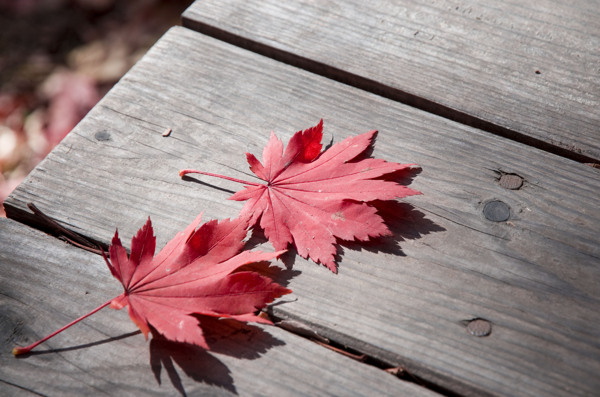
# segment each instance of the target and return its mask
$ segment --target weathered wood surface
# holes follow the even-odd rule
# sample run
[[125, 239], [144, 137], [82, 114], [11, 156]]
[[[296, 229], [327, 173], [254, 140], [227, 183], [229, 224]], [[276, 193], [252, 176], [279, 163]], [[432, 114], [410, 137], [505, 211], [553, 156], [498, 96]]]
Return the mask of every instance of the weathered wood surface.
[[366, 1], [254, 0], [241, 2], [233, 0], [196, 1], [184, 14], [184, 25], [197, 30], [325, 75], [450, 118], [580, 160], [600, 160], [600, 9], [596, 0], [547, 0], [531, 2], [490, 0], [471, 2], [448, 0], [384, 0]]
[[[236, 216], [243, 203], [224, 200], [240, 186], [228, 181], [204, 178], [198, 183], [179, 179], [177, 170], [190, 167], [245, 179], [249, 170], [243, 152], [261, 153], [272, 129], [286, 142], [294, 131], [311, 126], [324, 116], [326, 139], [340, 139], [375, 128], [380, 131], [373, 156], [393, 161], [419, 163], [424, 169], [412, 184], [425, 195], [411, 198], [392, 212], [394, 237], [362, 248], [346, 243], [340, 251], [339, 276], [297, 257], [292, 271], [285, 274], [297, 300], [273, 308], [276, 316], [297, 319], [339, 342], [388, 362], [449, 390], [466, 395], [589, 395], [600, 389], [600, 329], [599, 243], [600, 213], [595, 203], [600, 186], [600, 177], [595, 169], [391, 101], [266, 58], [182, 28], [174, 28], [146, 55], [4, 203], [10, 217], [33, 222], [25, 203], [32, 201], [58, 221], [91, 238], [108, 244], [116, 226], [126, 241], [151, 215], [160, 247], [203, 210], [206, 219]], [[486, 202], [499, 199], [511, 208], [507, 222], [491, 222], [481, 215]], [[465, 329], [466, 321], [480, 317], [492, 322], [491, 336], [475, 338]], [[502, 174], [518, 174], [525, 180], [519, 190], [504, 189], [498, 181]], [[169, 137], [161, 136], [166, 127], [173, 130]]]
[[28, 357], [16, 358], [11, 355], [12, 347], [31, 343], [122, 292], [121, 284], [112, 277], [100, 256], [75, 248], [14, 221], [0, 218], [0, 328], [2, 336], [0, 354], [0, 396], [33, 395], [56, 396], [114, 395], [123, 396], [188, 394], [193, 395], [249, 395], [264, 396], [307, 395], [408, 395], [433, 396], [438, 395], [416, 384], [403, 381], [378, 368], [360, 363], [276, 327], [244, 325], [233, 322], [215, 322], [207, 328], [212, 351], [154, 340], [147, 342], [128, 317], [127, 312], [104, 309], [38, 347]]

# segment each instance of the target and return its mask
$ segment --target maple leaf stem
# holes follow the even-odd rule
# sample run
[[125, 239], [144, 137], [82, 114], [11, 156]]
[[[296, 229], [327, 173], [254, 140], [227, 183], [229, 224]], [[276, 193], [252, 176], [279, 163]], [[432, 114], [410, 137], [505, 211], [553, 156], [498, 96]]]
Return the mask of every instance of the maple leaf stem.
[[68, 328], [84, 319], [93, 314], [97, 312], [111, 303], [112, 299], [111, 299], [90, 312], [80, 317], [47, 336], [32, 344], [28, 346], [24, 347], [14, 347], [12, 352], [15, 356], [24, 354], [29, 353], [32, 349]]
[[257, 186], [261, 185], [259, 183], [242, 180], [222, 175], [206, 172], [195, 170], [188, 169], [184, 169], [179, 172], [180, 177], [182, 177], [187, 174], [194, 173], [199, 174], [216, 177], [240, 183], [250, 185]]

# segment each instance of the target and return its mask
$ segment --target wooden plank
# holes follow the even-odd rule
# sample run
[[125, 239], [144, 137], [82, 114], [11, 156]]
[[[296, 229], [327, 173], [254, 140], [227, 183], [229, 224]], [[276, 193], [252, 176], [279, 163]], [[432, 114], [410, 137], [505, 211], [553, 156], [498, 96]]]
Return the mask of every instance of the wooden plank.
[[427, 0], [321, 1], [299, 0], [282, 2], [277, 0], [227, 1], [196, 1], [183, 15], [183, 25], [284, 61], [434, 113], [578, 160], [600, 162], [600, 83], [598, 65], [600, 61], [600, 8], [595, 0], [545, 0], [533, 2], [487, 0], [475, 2], [448, 0]]
[[0, 356], [0, 394], [4, 396], [27, 395], [174, 395], [178, 393], [194, 395], [341, 395], [394, 395], [398, 394], [428, 396], [438, 395], [413, 383], [402, 381], [380, 369], [353, 360], [276, 327], [245, 325], [235, 322], [216, 322], [207, 328], [212, 351], [152, 340], [148, 343], [130, 320], [126, 312], [104, 309], [40, 346], [26, 358], [14, 358], [10, 351], [15, 344], [27, 344], [47, 334], [123, 291], [120, 283], [111, 276], [101, 257], [75, 248], [14, 221], [0, 218], [0, 321], [3, 338]]
[[[599, 260], [600, 213], [594, 201], [600, 188], [600, 178], [596, 170], [333, 81], [272, 60], [182, 28], [174, 28], [146, 55], [4, 203], [9, 216], [32, 222], [26, 203], [33, 201], [48, 214], [74, 230], [107, 244], [118, 226], [121, 237], [132, 236], [150, 214], [156, 228], [160, 247], [203, 210], [205, 219], [235, 217], [243, 204], [225, 199], [240, 186], [228, 181], [207, 178], [196, 183], [179, 179], [177, 170], [192, 167], [245, 179], [248, 168], [243, 152], [260, 154], [272, 129], [286, 142], [295, 130], [308, 127], [324, 116], [326, 140], [337, 140], [374, 128], [380, 129], [374, 155], [391, 161], [419, 163], [424, 168], [413, 184], [425, 195], [414, 197], [396, 209], [393, 224], [394, 238], [365, 247], [346, 243], [340, 251], [339, 276], [297, 257], [288, 281], [298, 300], [278, 306], [275, 315], [298, 319], [341, 343], [408, 370], [423, 379], [465, 395], [587, 395], [600, 388], [596, 374], [600, 369]], [[508, 222], [490, 222], [483, 214], [486, 203], [498, 199], [511, 208]], [[492, 335], [474, 338], [465, 328], [465, 321], [480, 317], [492, 322]], [[500, 185], [501, 175], [520, 174], [523, 186], [513, 191]], [[165, 128], [173, 128], [170, 137], [161, 136]]]

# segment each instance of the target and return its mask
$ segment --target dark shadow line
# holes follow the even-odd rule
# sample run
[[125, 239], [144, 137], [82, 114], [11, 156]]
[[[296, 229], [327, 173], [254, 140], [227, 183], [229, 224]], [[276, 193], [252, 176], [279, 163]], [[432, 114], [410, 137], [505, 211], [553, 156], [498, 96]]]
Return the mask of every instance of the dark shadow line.
[[189, 182], [193, 182], [198, 184], [203, 185], [212, 189], [214, 189], [228, 193], [232, 195], [235, 194], [235, 191], [227, 189], [208, 183], [192, 177], [185, 175], [184, 176], [180, 178], [184, 181]]
[[467, 113], [416, 95], [400, 89], [389, 86], [368, 78], [354, 74], [336, 67], [266, 45], [201, 22], [189, 19], [185, 13], [182, 18], [182, 25], [187, 28], [278, 61], [336, 81], [404, 104], [453, 121], [491, 133], [568, 159], [583, 163], [598, 163], [600, 159], [595, 159], [580, 152], [575, 151], [529, 136], [517, 131], [477, 117]]
[[11, 386], [30, 393], [37, 396], [46, 397], [46, 395], [35, 391], [26, 387], [22, 386], [12, 382], [2, 379], [0, 379], [0, 382]]
[[27, 357], [39, 355], [52, 354], [71, 351], [88, 348], [124, 339], [142, 333], [138, 330], [132, 332], [120, 335], [121, 336], [111, 337], [97, 341], [79, 345], [63, 348], [53, 349], [42, 351], [32, 351], [28, 353], [16, 356], [17, 359], [27, 358]]

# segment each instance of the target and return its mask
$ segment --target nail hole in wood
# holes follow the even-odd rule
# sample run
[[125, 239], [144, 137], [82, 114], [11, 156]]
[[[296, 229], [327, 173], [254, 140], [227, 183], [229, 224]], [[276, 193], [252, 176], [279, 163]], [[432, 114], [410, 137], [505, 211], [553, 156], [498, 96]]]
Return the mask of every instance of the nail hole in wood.
[[469, 321], [466, 327], [467, 331], [472, 335], [478, 337], [485, 337], [490, 335], [492, 330], [492, 326], [491, 322], [481, 318], [476, 318], [470, 321]]
[[510, 209], [508, 205], [503, 202], [499, 200], [493, 200], [488, 202], [484, 205], [483, 212], [485, 218], [491, 221], [496, 222], [502, 222], [508, 220], [510, 216]]
[[499, 184], [503, 187], [507, 189], [513, 190], [517, 190], [521, 188], [523, 184], [523, 178], [516, 174], [504, 174], [500, 177], [499, 182]]
[[101, 131], [96, 132], [94, 136], [96, 140], [101, 141], [106, 141], [110, 140], [110, 134], [109, 132], [105, 130], [101, 130]]

